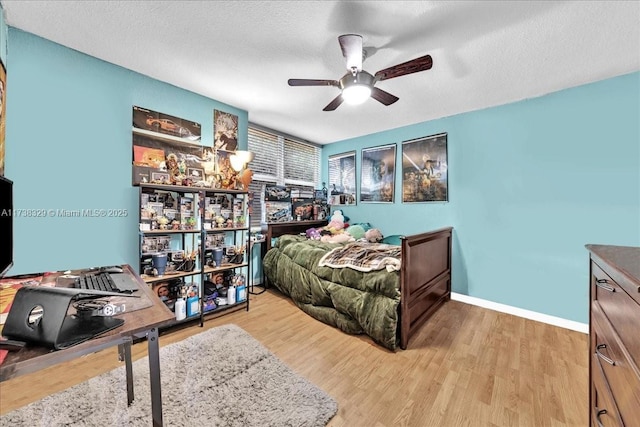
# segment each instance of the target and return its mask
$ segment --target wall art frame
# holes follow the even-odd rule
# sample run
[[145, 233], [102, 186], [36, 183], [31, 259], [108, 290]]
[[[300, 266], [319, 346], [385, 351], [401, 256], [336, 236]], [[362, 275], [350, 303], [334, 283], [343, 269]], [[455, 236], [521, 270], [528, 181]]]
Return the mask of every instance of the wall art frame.
[[361, 156], [361, 173], [360, 202], [386, 203], [394, 203], [395, 195], [395, 172], [396, 150], [396, 144], [391, 144], [380, 146], [362, 149]]
[[6, 113], [6, 69], [3, 62], [0, 59], [0, 176], [4, 176], [5, 162], [5, 145]]
[[438, 202], [448, 202], [449, 198], [448, 183], [448, 137], [447, 132], [423, 137], [402, 142], [402, 195], [403, 203]]
[[227, 151], [235, 151], [238, 146], [238, 116], [236, 115], [218, 110], [214, 110], [214, 148]]
[[329, 186], [328, 191], [328, 204], [333, 205], [356, 205], [356, 190], [357, 186], [356, 173], [356, 150], [342, 153], [329, 156], [328, 161]]

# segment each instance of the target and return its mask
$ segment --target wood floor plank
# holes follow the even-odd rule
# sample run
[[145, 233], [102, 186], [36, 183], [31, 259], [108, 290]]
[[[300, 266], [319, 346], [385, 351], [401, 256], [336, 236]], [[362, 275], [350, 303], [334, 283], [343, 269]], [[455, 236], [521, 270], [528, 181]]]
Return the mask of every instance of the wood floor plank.
[[[447, 302], [442, 309], [435, 313], [411, 340], [407, 350], [390, 351], [380, 347], [365, 336], [351, 336], [311, 318], [296, 307], [291, 301], [274, 290], [258, 295], [251, 295], [251, 311], [242, 310], [205, 322], [204, 328], [195, 325], [161, 334], [160, 342], [163, 346], [221, 324], [234, 323], [246, 330], [294, 370], [326, 391], [338, 401], [339, 410], [328, 426], [334, 427], [443, 426], [588, 426], [588, 336], [584, 334], [454, 301]], [[0, 415], [119, 366], [115, 349], [108, 349], [37, 373], [17, 378], [0, 384]], [[133, 358], [137, 359], [146, 355], [146, 342], [133, 345]]]

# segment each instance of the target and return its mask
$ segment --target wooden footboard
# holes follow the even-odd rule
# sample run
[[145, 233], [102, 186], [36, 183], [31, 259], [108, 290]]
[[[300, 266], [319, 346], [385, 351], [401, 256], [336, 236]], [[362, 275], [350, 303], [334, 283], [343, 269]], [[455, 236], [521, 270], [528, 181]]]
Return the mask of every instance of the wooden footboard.
[[446, 227], [435, 231], [402, 237], [402, 262], [400, 284], [401, 295], [400, 308], [400, 348], [406, 349], [409, 339], [418, 328], [445, 302], [451, 298], [451, 263], [452, 227]]

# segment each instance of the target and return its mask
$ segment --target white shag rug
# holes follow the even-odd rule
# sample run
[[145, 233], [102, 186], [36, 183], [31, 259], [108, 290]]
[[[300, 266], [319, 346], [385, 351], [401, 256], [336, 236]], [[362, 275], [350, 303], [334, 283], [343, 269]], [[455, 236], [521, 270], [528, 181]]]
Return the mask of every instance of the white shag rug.
[[[227, 325], [210, 329], [178, 342], [160, 348], [160, 359], [164, 426], [282, 427], [323, 427], [337, 413], [337, 403], [328, 394], [294, 372], [248, 333], [236, 325]], [[152, 426], [148, 358], [144, 358], [133, 362], [135, 401], [128, 407], [126, 401], [126, 386], [124, 365], [104, 374], [6, 414], [0, 418], [0, 426]]]

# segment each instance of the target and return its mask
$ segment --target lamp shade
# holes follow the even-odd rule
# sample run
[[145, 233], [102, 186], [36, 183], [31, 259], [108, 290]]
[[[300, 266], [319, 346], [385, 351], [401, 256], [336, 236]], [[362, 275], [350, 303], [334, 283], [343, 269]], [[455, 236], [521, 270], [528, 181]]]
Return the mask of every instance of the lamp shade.
[[235, 155], [240, 157], [244, 164], [246, 164], [250, 162], [254, 159], [255, 155], [256, 154], [250, 151], [240, 150], [235, 150]]
[[230, 162], [233, 169], [238, 172], [242, 171], [244, 167], [245, 163], [241, 157], [242, 156], [240, 156], [236, 154], [233, 154], [229, 156], [229, 158]]
[[352, 105], [356, 105], [364, 103], [371, 95], [371, 88], [368, 86], [360, 84], [353, 84], [343, 88], [342, 95], [345, 102]]

